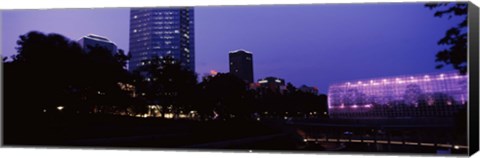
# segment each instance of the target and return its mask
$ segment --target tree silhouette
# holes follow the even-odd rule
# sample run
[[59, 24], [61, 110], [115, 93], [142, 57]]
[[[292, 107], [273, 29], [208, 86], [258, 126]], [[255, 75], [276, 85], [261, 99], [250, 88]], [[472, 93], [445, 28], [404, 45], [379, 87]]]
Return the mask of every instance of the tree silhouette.
[[456, 3], [428, 3], [424, 5], [430, 9], [435, 9], [437, 10], [434, 14], [435, 17], [439, 17], [448, 16], [449, 19], [456, 16], [464, 17], [464, 20], [456, 26], [451, 28], [447, 30], [444, 37], [438, 41], [438, 45], [450, 46], [449, 48], [439, 51], [436, 55], [436, 62], [441, 62], [435, 67], [438, 69], [450, 64], [462, 74], [466, 74], [467, 70], [467, 31], [466, 33], [467, 23], [468, 3], [464, 2], [458, 2]]
[[207, 77], [200, 85], [202, 92], [203, 90], [202, 100], [203, 104], [198, 108], [205, 114], [210, 114], [213, 110], [221, 116], [219, 117], [228, 118], [232, 115], [236, 117], [242, 117], [244, 118], [249, 117], [252, 112], [253, 112], [251, 99], [253, 98], [253, 95], [249, 94], [246, 88], [246, 84], [244, 81], [230, 73], [218, 73], [217, 75]]
[[75, 103], [70, 92], [78, 90], [77, 84], [78, 78], [83, 75], [80, 70], [84, 63], [84, 58], [82, 50], [76, 42], [71, 41], [60, 35], [56, 34], [50, 34], [46, 35], [42, 33], [33, 31], [21, 36], [17, 43], [17, 53], [12, 58], [12, 60], [4, 63], [4, 112], [5, 134], [14, 137], [4, 140], [7, 142], [30, 139], [29, 134], [22, 131], [38, 131], [44, 128], [46, 113], [51, 113], [60, 112], [56, 107], [66, 107], [62, 110], [68, 110], [67, 106]]
[[0, 56], [2, 58], [2, 62], [5, 63], [8, 59], [8, 57], [6, 57]]
[[292, 86], [294, 85], [292, 84], [289, 82], [288, 82], [286, 87], [287, 91], [287, 92], [292, 93], [296, 92], [297, 91], [296, 87]]
[[45, 34], [33, 31], [21, 36], [17, 43], [17, 53], [12, 57], [12, 61], [7, 63], [8, 67], [8, 74], [6, 78], [6, 82], [9, 86], [5, 88], [13, 96], [6, 97], [6, 100], [11, 101], [7, 106], [28, 106], [28, 108], [24, 108], [21, 113], [32, 113], [36, 114], [45, 111], [56, 111], [56, 107], [60, 106], [65, 107], [64, 111], [87, 112], [91, 111], [94, 106], [116, 106], [129, 104], [123, 96], [128, 96], [125, 92], [120, 89], [118, 83], [121, 82], [127, 83], [129, 79], [129, 73], [124, 69], [126, 57], [120, 53], [116, 59], [106, 48], [97, 47], [91, 48], [89, 52], [85, 52], [75, 41], [72, 41], [59, 34]]
[[[66, 100], [61, 98], [67, 98], [69, 87], [73, 87], [81, 76], [79, 73], [84, 63], [82, 61], [84, 58], [81, 48], [76, 42], [70, 41], [61, 35], [55, 34], [51, 34], [45, 35], [39, 32], [31, 32], [21, 36], [17, 42], [18, 46], [17, 48], [18, 54], [14, 55], [11, 63], [9, 67], [16, 70], [6, 78], [16, 80], [5, 84], [9, 84], [13, 87], [7, 91], [20, 94], [9, 99], [14, 99], [27, 106], [26, 111], [35, 111], [40, 112], [45, 108], [51, 108], [66, 104]], [[36, 100], [34, 104], [27, 103], [28, 100]]]
[[120, 49], [119, 49], [117, 53], [113, 56], [118, 60], [116, 61], [120, 62], [118, 63], [122, 65], [124, 69], [126, 69], [127, 61], [131, 59], [131, 57], [132, 57], [130, 53], [125, 53], [124, 50]]
[[126, 91], [121, 90], [119, 83], [127, 84], [130, 83], [130, 75], [126, 69], [124, 69], [128, 57], [124, 55], [121, 49], [118, 54], [112, 55], [107, 48], [100, 47], [91, 47], [89, 52], [86, 52], [87, 61], [83, 70], [85, 71], [84, 74], [86, 75], [81, 82], [86, 86], [84, 90], [88, 98], [91, 98], [90, 103], [96, 105], [100, 106], [104, 108], [107, 107], [112, 108], [112, 106], [120, 106], [125, 108], [130, 106], [129, 96]]
[[160, 104], [165, 109], [161, 111], [163, 114], [167, 111], [166, 108], [178, 115], [180, 111], [184, 111], [191, 108], [195, 101], [191, 99], [195, 96], [197, 82], [195, 73], [184, 68], [175, 60], [173, 56], [154, 56], [149, 60], [143, 61], [144, 65], [140, 67], [136, 72], [140, 78], [140, 82], [136, 83], [139, 87], [140, 93], [150, 104]]

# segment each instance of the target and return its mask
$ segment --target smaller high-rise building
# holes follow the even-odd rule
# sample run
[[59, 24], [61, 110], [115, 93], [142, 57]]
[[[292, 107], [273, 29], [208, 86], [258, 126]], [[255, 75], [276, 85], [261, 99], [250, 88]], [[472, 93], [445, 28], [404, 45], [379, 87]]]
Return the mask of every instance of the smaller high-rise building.
[[230, 73], [238, 77], [243, 80], [247, 83], [253, 83], [253, 64], [252, 53], [245, 50], [238, 50], [234, 51], [231, 51], [229, 55], [229, 61]]
[[116, 44], [108, 39], [108, 38], [97, 35], [91, 34], [88, 35], [83, 37], [82, 37], [78, 42], [82, 48], [83, 49], [87, 52], [90, 52], [90, 48], [95, 47], [102, 47], [108, 49], [112, 54], [113, 55], [117, 53], [117, 48]]

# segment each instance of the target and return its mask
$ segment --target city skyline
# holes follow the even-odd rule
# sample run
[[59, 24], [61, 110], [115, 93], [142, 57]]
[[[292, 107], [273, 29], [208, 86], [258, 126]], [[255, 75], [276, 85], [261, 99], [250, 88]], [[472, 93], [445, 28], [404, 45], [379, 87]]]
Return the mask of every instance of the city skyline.
[[[298, 87], [304, 84], [310, 86], [318, 86], [321, 93], [326, 93], [330, 84], [348, 80], [391, 75], [425, 73], [451, 70], [450, 66], [441, 70], [435, 70], [435, 53], [443, 47], [437, 46], [437, 42], [448, 28], [457, 24], [459, 19], [454, 18], [450, 20], [432, 17], [434, 12], [424, 7], [422, 3], [400, 4], [386, 4], [310, 5], [203, 7], [195, 7], [196, 31], [196, 59], [197, 74], [201, 75], [212, 70], [220, 72], [228, 72], [228, 53], [233, 50], [242, 49], [252, 51], [255, 57], [254, 66], [255, 80], [269, 76], [273, 76], [282, 78]], [[34, 10], [3, 11], [2, 55], [9, 56], [13, 55], [15, 43], [19, 36], [32, 30], [36, 30], [47, 33], [58, 33], [74, 40], [86, 34], [92, 33], [107, 37], [118, 44], [118, 49], [129, 50], [128, 41], [129, 9], [123, 8], [115, 8], [99, 9]], [[68, 22], [73, 16], [77, 19], [73, 22]], [[376, 58], [382, 59], [382, 61], [370, 62]], [[63, 20], [64, 24], [52, 26]], [[91, 25], [83, 22], [92, 21]], [[100, 27], [100, 23], [107, 26]]]
[[472, 119], [477, 103], [472, 88], [478, 80], [475, 69], [466, 69], [477, 62], [467, 53], [478, 51], [468, 43], [477, 42], [475, 33], [478, 8], [466, 2], [452, 3], [398, 3], [232, 6], [168, 7], [82, 9], [12, 10], [0, 12], [1, 55], [3, 59], [4, 91], [4, 144], [45, 146], [174, 149], [258, 150], [304, 152], [357, 152], [468, 155], [478, 150], [478, 145], [469, 140], [478, 138], [470, 133], [479, 133], [473, 127], [479, 123]]

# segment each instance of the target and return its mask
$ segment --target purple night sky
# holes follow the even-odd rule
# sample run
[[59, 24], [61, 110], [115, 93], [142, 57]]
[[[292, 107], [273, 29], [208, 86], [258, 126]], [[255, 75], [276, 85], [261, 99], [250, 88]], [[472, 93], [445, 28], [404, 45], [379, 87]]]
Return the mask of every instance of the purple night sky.
[[[329, 84], [344, 81], [395, 75], [424, 73], [451, 70], [450, 66], [441, 70], [435, 70], [435, 53], [442, 48], [435, 43], [442, 37], [447, 29], [459, 23], [461, 19], [455, 18], [450, 19], [433, 17], [434, 11], [424, 7], [422, 3], [385, 3], [383, 4], [339, 4], [272, 6], [238, 6], [196, 7], [195, 11], [196, 51], [196, 72], [201, 76], [213, 69], [222, 72], [228, 72], [228, 52], [232, 50], [243, 49], [253, 52], [255, 80], [269, 76], [273, 76], [282, 78], [298, 87], [303, 84], [319, 87], [320, 92], [326, 93]], [[120, 49], [128, 50], [129, 8], [114, 8], [104, 9], [91, 9], [24, 10], [2, 11], [2, 56], [10, 56], [14, 54], [18, 36], [33, 30], [49, 33], [58, 33], [75, 40], [90, 33], [106, 36], [117, 44]]]

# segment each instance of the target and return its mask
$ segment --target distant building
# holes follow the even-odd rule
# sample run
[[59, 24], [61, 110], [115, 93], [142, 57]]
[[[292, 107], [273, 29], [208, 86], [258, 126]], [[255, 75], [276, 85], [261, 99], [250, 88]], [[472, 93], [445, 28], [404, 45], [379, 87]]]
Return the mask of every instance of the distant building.
[[287, 89], [286, 88], [285, 80], [280, 78], [272, 77], [266, 77], [266, 78], [258, 80], [258, 85], [262, 88], [266, 90], [271, 90], [269, 91], [273, 92], [284, 93], [282, 92]]
[[136, 93], [135, 92], [135, 86], [131, 84], [119, 82], [117, 83], [121, 90], [125, 91], [126, 92], [132, 97], [137, 97]]
[[314, 87], [310, 87], [305, 85], [303, 85], [299, 87], [298, 90], [303, 92], [306, 93], [311, 93], [317, 95], [318, 93], [318, 88]]
[[91, 34], [88, 35], [83, 37], [78, 41], [78, 42], [82, 48], [83, 49], [87, 52], [90, 52], [90, 48], [93, 47], [102, 47], [108, 49], [110, 52], [111, 50], [112, 55], [117, 53], [117, 48], [116, 44], [108, 39], [108, 38], [97, 35]]
[[189, 7], [184, 8], [132, 8], [130, 12], [130, 37], [129, 42], [130, 48], [129, 52], [133, 56], [129, 62], [129, 70], [132, 71], [143, 65], [148, 64], [145, 61], [150, 59], [155, 56], [159, 56], [162, 58], [166, 56], [172, 56], [184, 68], [193, 72], [195, 72], [195, 62], [194, 13], [194, 9]]
[[253, 64], [252, 53], [249, 52], [244, 50], [238, 50], [234, 51], [231, 51], [229, 55], [229, 60], [230, 64], [229, 65], [230, 69], [230, 73], [238, 77], [243, 80], [247, 83], [253, 83]]
[[467, 98], [467, 82], [468, 76], [460, 75], [455, 72], [447, 72], [445, 73], [438, 73], [414, 75], [397, 76], [354, 81], [346, 82], [330, 85], [328, 95], [329, 113], [332, 118], [348, 118], [352, 119], [363, 118], [397, 118], [440, 117], [453, 117], [458, 110], [466, 108]]

